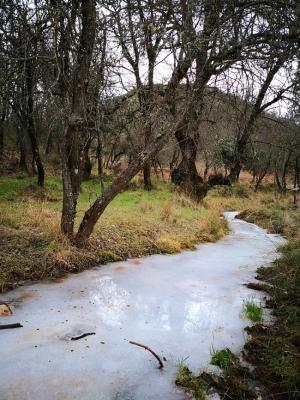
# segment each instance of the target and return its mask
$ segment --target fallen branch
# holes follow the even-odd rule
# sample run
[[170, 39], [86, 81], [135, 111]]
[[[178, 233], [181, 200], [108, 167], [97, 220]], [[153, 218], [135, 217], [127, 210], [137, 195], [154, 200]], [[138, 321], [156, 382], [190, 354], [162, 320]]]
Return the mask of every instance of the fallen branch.
[[3, 329], [10, 329], [23, 327], [24, 326], [19, 323], [14, 323], [12, 324], [5, 324], [0, 325], [0, 330]]
[[129, 343], [140, 347], [146, 349], [144, 350], [148, 350], [157, 360], [159, 364], [159, 369], [161, 369], [165, 366], [164, 365], [160, 357], [151, 349], [149, 347], [139, 343], [133, 341], [129, 341]]
[[87, 332], [89, 333], [84, 333], [78, 336], [72, 337], [71, 340], [78, 340], [90, 335], [94, 335], [97, 333], [93, 332]]

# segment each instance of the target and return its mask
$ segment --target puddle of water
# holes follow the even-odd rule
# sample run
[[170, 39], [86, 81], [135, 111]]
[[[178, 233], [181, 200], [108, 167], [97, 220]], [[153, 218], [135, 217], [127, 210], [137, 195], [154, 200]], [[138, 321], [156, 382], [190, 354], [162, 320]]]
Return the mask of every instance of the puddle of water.
[[[170, 256], [158, 255], [139, 260], [140, 268], [132, 268], [134, 261], [107, 265], [69, 277], [58, 284], [39, 284], [17, 289], [5, 295], [1, 301], [8, 302], [15, 298], [23, 298], [22, 304], [13, 310], [13, 315], [9, 317], [9, 323], [20, 322], [24, 328], [0, 331], [1, 340], [0, 357], [0, 399], [45, 400], [63, 399], [76, 400], [147, 400], [151, 399], [178, 400], [185, 398], [185, 394], [174, 386], [177, 362], [184, 359], [194, 373], [209, 366], [211, 347], [217, 349], [227, 347], [236, 353], [241, 350], [245, 341], [244, 327], [250, 324], [241, 317], [244, 299], [254, 298], [261, 302], [263, 294], [246, 288], [243, 284], [254, 279], [256, 268], [276, 258], [276, 247], [284, 241], [277, 235], [272, 235], [252, 224], [234, 219], [235, 213], [226, 213], [232, 230], [230, 235], [216, 243], [201, 244], [193, 251]], [[164, 370], [158, 370], [155, 358], [148, 352], [129, 343], [130, 340], [149, 346], [159, 355], [166, 358]], [[87, 332], [97, 333], [72, 342], [70, 337]], [[35, 296], [26, 296], [30, 291], [34, 291]]]

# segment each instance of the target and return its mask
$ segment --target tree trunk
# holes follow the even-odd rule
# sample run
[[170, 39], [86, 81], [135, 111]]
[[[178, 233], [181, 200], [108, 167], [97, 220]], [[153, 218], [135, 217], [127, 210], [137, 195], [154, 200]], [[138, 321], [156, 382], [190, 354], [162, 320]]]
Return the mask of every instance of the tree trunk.
[[97, 132], [97, 160], [98, 174], [99, 178], [102, 178], [103, 174], [103, 148], [101, 134], [100, 132]]
[[27, 151], [26, 140], [25, 136], [19, 127], [16, 127], [17, 136], [19, 147], [19, 168], [27, 173], [29, 173], [27, 163]]
[[[241, 162], [238, 160], [237, 160], [234, 165], [230, 168], [230, 172], [228, 177], [230, 181], [230, 182], [235, 183], [233, 182], [238, 182], [239, 180], [240, 173], [242, 168]], [[241, 156], [241, 154], [238, 155]]]
[[[108, 205], [120, 191], [124, 189], [130, 181], [144, 166], [151, 158], [159, 152], [166, 140], [174, 131], [172, 126], [168, 131], [161, 135], [157, 135], [156, 138], [152, 138], [144, 149], [114, 181], [109, 187], [102, 192], [101, 196], [97, 198], [93, 205], [87, 210], [81, 223], [75, 238], [76, 245], [82, 247], [86, 242], [90, 236], [98, 220]], [[186, 110], [181, 120], [177, 126], [182, 126], [182, 120], [186, 120], [189, 111]], [[165, 96], [165, 104], [169, 104], [169, 94]], [[173, 94], [171, 86], [170, 94]], [[162, 113], [166, 113], [166, 110], [162, 110]], [[155, 119], [159, 121], [159, 118]], [[175, 131], [177, 130], [175, 126]]]
[[151, 178], [151, 161], [147, 161], [143, 169], [144, 185], [144, 189], [148, 191], [151, 191], [153, 188]]
[[39, 150], [33, 115], [34, 111], [33, 84], [34, 86], [33, 77], [33, 69], [32, 60], [27, 59], [25, 63], [26, 63], [26, 93], [27, 97], [26, 114], [25, 119], [26, 127], [29, 139], [30, 139], [33, 159], [33, 162], [36, 164], [38, 176], [38, 185], [42, 187], [44, 186], [44, 180], [45, 176], [44, 169], [42, 161]]
[[92, 168], [92, 164], [89, 155], [89, 151], [91, 143], [91, 137], [87, 142], [84, 148], [83, 155], [84, 153], [83, 170], [82, 179], [85, 180], [89, 180], [91, 176]]
[[123, 190], [134, 176], [142, 169], [144, 164], [155, 154], [157, 149], [161, 146], [157, 145], [147, 151], [143, 151], [115, 180], [109, 187], [102, 192], [102, 194], [86, 212], [80, 226], [75, 239], [76, 243], [79, 247], [83, 246], [91, 234], [97, 221], [113, 198], [122, 190]]
[[[177, 87], [186, 74], [192, 63], [194, 58], [190, 55], [180, 63], [174, 71], [166, 89], [164, 99], [161, 104], [159, 112], [156, 118], [153, 118], [154, 124], [158, 124], [157, 129], [153, 128], [153, 132], [156, 132], [155, 138], [153, 134], [153, 136], [148, 144], [143, 150], [115, 180], [108, 188], [104, 190], [91, 207], [87, 210], [81, 223], [75, 239], [76, 246], [83, 246], [89, 238], [98, 220], [108, 205], [115, 196], [123, 190], [130, 181], [143, 167], [145, 163], [151, 159], [161, 149], [167, 138], [174, 132], [174, 128], [173, 123], [170, 128], [165, 130], [159, 134], [160, 130], [160, 117], [165, 116], [168, 111], [170, 111], [174, 103], [175, 93]], [[184, 120], [187, 119], [188, 109], [184, 113]]]
[[61, 222], [61, 229], [64, 234], [70, 238], [74, 237], [73, 236], [75, 219], [78, 194], [77, 192], [77, 197], [74, 192], [74, 187], [71, 178], [68, 162], [66, 147], [66, 135], [64, 135], [62, 142], [61, 149], [62, 169], [63, 191], [63, 204]]
[[4, 150], [4, 124], [6, 115], [5, 110], [4, 108], [2, 111], [2, 113], [0, 123], [0, 161], [2, 161]]
[[284, 155], [284, 158], [282, 167], [276, 168], [275, 173], [275, 178], [278, 190], [281, 193], [286, 193], [286, 178], [287, 170], [291, 155], [292, 155], [292, 151], [290, 150], [287, 152], [289, 153]]
[[0, 121], [0, 162], [2, 161], [4, 150], [4, 127], [2, 123]]
[[299, 165], [298, 157], [295, 158], [294, 176], [294, 182], [293, 189], [294, 187], [293, 196], [293, 202], [295, 206], [297, 203], [297, 192], [299, 189], [299, 173], [298, 169], [299, 169], [298, 163]]
[[[193, 132], [187, 133], [186, 131], [188, 124], [187, 120], [185, 123], [179, 127], [175, 134], [181, 153], [182, 158], [177, 168], [174, 169], [171, 173], [171, 178], [173, 183], [180, 186], [187, 194], [197, 201], [202, 200], [205, 196], [207, 192], [206, 185], [203, 185], [203, 179], [199, 175], [196, 166], [196, 161], [198, 146], [198, 132], [195, 133], [196, 125], [194, 124]], [[189, 112], [186, 118], [193, 118]]]
[[273, 66], [271, 66], [263, 82], [259, 91], [252, 109], [248, 120], [237, 141], [236, 154], [236, 162], [232, 167], [230, 171], [229, 178], [231, 182], [235, 182], [239, 180], [240, 172], [242, 168], [242, 163], [247, 144], [253, 132], [253, 128], [256, 121], [260, 114], [264, 111], [271, 105], [275, 103], [281, 99], [281, 96], [276, 96], [270, 101], [264, 104], [263, 103], [264, 99], [269, 88], [276, 74], [280, 69], [284, 63], [284, 58], [278, 58], [278, 59]]
[[49, 155], [52, 149], [53, 145], [53, 141], [52, 139], [53, 133], [54, 132], [50, 131], [47, 137], [45, 153], [45, 155]]
[[[150, 98], [148, 94], [146, 97], [144, 108], [145, 107], [144, 113], [145, 133], [145, 146], [146, 148], [148, 144], [151, 139], [152, 135], [152, 128], [150, 118], [151, 96]], [[144, 185], [144, 189], [150, 192], [153, 188], [151, 177], [151, 160], [148, 160], [145, 164], [143, 168]]]
[[67, 121], [62, 140], [61, 147], [62, 170], [63, 186], [63, 205], [61, 223], [62, 232], [66, 234], [69, 238], [73, 238], [75, 217], [78, 197], [83, 176], [85, 131], [88, 127], [87, 108], [87, 89], [89, 81], [91, 63], [96, 31], [96, 4], [95, 0], [81, 0], [82, 25], [77, 56], [77, 62], [74, 70], [73, 79], [73, 89], [70, 115]]
[[28, 131], [28, 135], [31, 142], [31, 146], [32, 150], [33, 160], [37, 168], [38, 180], [37, 182], [39, 186], [43, 187], [44, 186], [44, 182], [45, 174], [44, 169], [39, 150], [36, 135], [33, 127], [29, 125], [27, 129]]

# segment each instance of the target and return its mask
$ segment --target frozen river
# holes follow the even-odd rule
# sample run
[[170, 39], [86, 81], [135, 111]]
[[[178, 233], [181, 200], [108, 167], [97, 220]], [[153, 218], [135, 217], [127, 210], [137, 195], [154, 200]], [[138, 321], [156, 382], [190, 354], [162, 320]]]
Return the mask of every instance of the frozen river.
[[[110, 264], [69, 277], [57, 283], [42, 283], [20, 288], [1, 296], [0, 300], [10, 304], [14, 315], [0, 318], [0, 324], [20, 322], [24, 328], [0, 331], [0, 400], [145, 400], [152, 399], [173, 400], [185, 398], [184, 392], [175, 387], [174, 380], [178, 362], [183, 360], [195, 372], [209, 366], [212, 348], [217, 349], [227, 347], [234, 352], [240, 352], [245, 341], [244, 327], [250, 323], [242, 317], [243, 302], [251, 298], [260, 301], [262, 294], [246, 288], [243, 284], [253, 280], [258, 267], [276, 259], [276, 247], [282, 243], [282, 239], [256, 226], [234, 218], [235, 213], [226, 213], [232, 232], [218, 243], [200, 244], [196, 250], [174, 255], [157, 255], [135, 260]], [[148, 352], [129, 343], [130, 339], [148, 346], [164, 359], [165, 369], [158, 369], [156, 359]], [[88, 331], [96, 334], [74, 341], [69, 339]]]

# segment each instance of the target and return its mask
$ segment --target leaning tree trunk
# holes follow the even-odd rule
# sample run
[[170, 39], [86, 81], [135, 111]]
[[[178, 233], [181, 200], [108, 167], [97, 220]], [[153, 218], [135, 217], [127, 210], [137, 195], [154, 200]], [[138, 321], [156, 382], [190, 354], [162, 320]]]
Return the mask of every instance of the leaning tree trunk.
[[[81, 223], [75, 238], [76, 245], [82, 247], [89, 238], [98, 220], [114, 197], [124, 189], [130, 181], [144, 166], [150, 160], [160, 151], [163, 145], [173, 132], [178, 130], [177, 126], [182, 126], [188, 117], [189, 113], [189, 107], [185, 112], [179, 123], [175, 127], [173, 126], [162, 134], [152, 138], [149, 140], [147, 145], [143, 150], [114, 181], [110, 186], [103, 191], [100, 197], [98, 197], [91, 207], [87, 210]], [[165, 97], [165, 104], [169, 104], [171, 102], [170, 98], [173, 94], [173, 86], [170, 85], [170, 92]], [[168, 111], [162, 108], [162, 115]]]
[[114, 181], [108, 188], [103, 191], [101, 195], [88, 210], [87, 210], [81, 223], [75, 239], [76, 245], [80, 247], [83, 246], [90, 236], [98, 220], [108, 205], [117, 194], [124, 189], [133, 177], [142, 169], [146, 162], [150, 160], [161, 148], [163, 142], [164, 144], [165, 137], [157, 138], [154, 143], [148, 143], [148, 148], [141, 152], [129, 165]]
[[281, 95], [278, 95], [268, 102], [263, 104], [264, 99], [276, 73], [280, 70], [284, 63], [284, 58], [279, 57], [273, 66], [271, 66], [262, 84], [257, 96], [248, 120], [245, 127], [242, 132], [237, 142], [236, 151], [236, 160], [230, 171], [229, 178], [231, 182], [235, 182], [239, 180], [239, 176], [242, 168], [242, 164], [247, 144], [252, 135], [255, 122], [261, 113], [267, 109], [270, 105], [274, 104], [281, 99]]
[[[75, 240], [77, 246], [83, 246], [89, 238], [97, 222], [112, 199], [122, 190], [123, 190], [133, 177], [143, 168], [144, 164], [160, 151], [163, 145], [174, 131], [174, 126], [168, 129], [164, 129], [163, 133], [157, 135], [161, 128], [161, 125], [158, 117], [165, 116], [172, 106], [175, 96], [175, 92], [181, 80], [183, 79], [191, 65], [193, 58], [190, 56], [183, 60], [174, 71], [167, 87], [163, 102], [161, 103], [160, 112], [157, 118], [153, 118], [154, 124], [158, 124], [157, 128], [157, 132], [154, 126], [152, 130], [156, 133], [155, 137], [153, 136], [147, 146], [143, 150], [114, 181], [108, 188], [107, 187], [86, 212], [76, 235]], [[185, 112], [185, 118], [188, 111]]]

